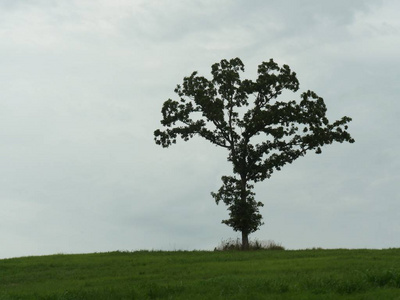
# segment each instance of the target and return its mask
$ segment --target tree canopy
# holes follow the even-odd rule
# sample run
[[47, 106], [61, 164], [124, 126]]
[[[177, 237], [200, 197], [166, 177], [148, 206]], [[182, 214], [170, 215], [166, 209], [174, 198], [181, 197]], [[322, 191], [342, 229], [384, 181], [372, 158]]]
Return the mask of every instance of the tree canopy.
[[212, 79], [210, 80], [193, 72], [189, 77], [184, 77], [182, 85], [178, 85], [175, 90], [180, 100], [167, 99], [162, 106], [162, 121], [165, 130], [157, 129], [154, 133], [156, 143], [164, 147], [168, 147], [176, 143], [178, 137], [186, 141], [197, 135], [220, 147], [226, 148], [228, 152], [227, 160], [233, 165], [233, 175], [222, 177], [223, 185], [216, 193], [211, 193], [217, 203], [223, 201], [228, 207], [230, 217], [222, 222], [242, 233], [242, 242], [245, 250], [248, 246], [248, 235], [257, 230], [262, 224], [262, 217], [258, 210], [263, 204], [255, 200], [252, 183], [260, 182], [270, 177], [275, 170], [279, 170], [284, 166], [311, 151], [321, 154], [321, 147], [334, 142], [355, 142], [347, 131], [351, 118], [345, 116], [331, 123], [326, 116], [327, 109], [323, 99], [314, 92], [309, 90], [300, 94], [300, 100], [282, 100], [282, 92], [286, 91], [297, 92], [299, 88], [299, 82], [295, 73], [286, 65], [280, 66], [271, 59], [267, 62], [262, 62], [258, 67], [258, 76], [256, 80], [241, 79], [240, 74], [244, 72], [244, 65], [238, 57], [230, 60], [222, 60], [218, 63], [213, 64], [211, 69]]

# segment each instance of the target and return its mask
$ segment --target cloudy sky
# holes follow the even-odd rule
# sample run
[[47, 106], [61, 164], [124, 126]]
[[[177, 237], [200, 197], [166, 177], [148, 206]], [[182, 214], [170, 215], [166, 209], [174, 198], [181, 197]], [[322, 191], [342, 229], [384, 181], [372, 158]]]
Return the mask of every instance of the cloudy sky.
[[349, 130], [356, 140], [355, 144], [337, 144], [325, 147], [321, 155], [310, 153], [256, 186], [257, 199], [264, 202], [262, 213], [266, 224], [251, 237], [263, 240], [274, 240], [289, 249], [317, 247], [330, 248], [377, 248], [400, 247], [400, 158], [399, 103], [400, 37], [400, 2], [395, 0], [304, 0], [300, 1], [168, 0], [0, 0], [0, 258], [59, 253], [76, 253], [147, 249], [175, 250], [212, 249], [224, 239], [238, 237], [236, 233], [220, 222], [228, 215], [225, 205], [216, 205], [209, 193], [221, 187], [220, 177], [231, 173], [225, 151], [197, 138], [164, 150], [153, 142], [153, 131], [160, 127], [162, 102], [175, 97], [174, 87], [194, 70], [209, 77], [211, 64], [239, 56], [247, 67], [244, 77], [255, 78], [258, 64], [271, 58], [280, 64], [288, 64], [298, 75], [301, 91], [311, 89], [324, 98], [331, 122], [345, 115], [353, 118]]

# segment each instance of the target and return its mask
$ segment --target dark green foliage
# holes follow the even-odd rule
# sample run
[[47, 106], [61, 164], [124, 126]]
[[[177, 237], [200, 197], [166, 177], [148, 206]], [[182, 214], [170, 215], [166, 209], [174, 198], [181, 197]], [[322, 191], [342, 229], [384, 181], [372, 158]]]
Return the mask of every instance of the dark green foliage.
[[163, 104], [161, 124], [166, 128], [162, 131], [158, 129], [154, 133], [156, 143], [164, 147], [168, 147], [176, 142], [179, 136], [186, 141], [197, 135], [216, 145], [228, 149], [228, 160], [233, 166], [233, 176], [222, 176], [223, 185], [217, 193], [211, 193], [218, 205], [221, 200], [227, 205], [230, 212], [230, 218], [222, 222], [242, 233], [244, 249], [248, 244], [248, 235], [257, 230], [262, 224], [262, 217], [259, 212], [262, 203], [255, 201], [251, 183], [262, 181], [270, 177], [273, 172], [311, 151], [321, 154], [321, 146], [335, 142], [355, 142], [347, 131], [347, 123], [352, 120], [346, 116], [330, 124], [326, 116], [327, 109], [322, 98], [312, 91], [302, 93], [298, 102], [294, 100], [285, 101], [279, 98], [284, 91], [297, 92], [300, 87], [296, 75], [287, 65], [280, 66], [272, 60], [260, 64], [258, 68], [258, 78], [254, 81], [240, 78], [240, 73], [244, 71], [244, 65], [239, 58], [224, 60], [212, 66], [212, 79], [208, 80], [194, 72], [189, 77], [185, 77], [182, 85], [178, 85], [175, 91], [179, 97], [179, 101], [169, 99]]
[[263, 203], [254, 201], [255, 193], [251, 191], [254, 185], [246, 184], [245, 195], [246, 201], [241, 201], [242, 189], [241, 182], [237, 178], [226, 176], [222, 177], [223, 184], [217, 193], [211, 193], [217, 204], [222, 200], [227, 205], [230, 212], [230, 217], [228, 220], [224, 220], [221, 222], [231, 227], [236, 231], [243, 231], [245, 230], [249, 233], [256, 231], [262, 223], [262, 217], [259, 211], [259, 207], [263, 207]]

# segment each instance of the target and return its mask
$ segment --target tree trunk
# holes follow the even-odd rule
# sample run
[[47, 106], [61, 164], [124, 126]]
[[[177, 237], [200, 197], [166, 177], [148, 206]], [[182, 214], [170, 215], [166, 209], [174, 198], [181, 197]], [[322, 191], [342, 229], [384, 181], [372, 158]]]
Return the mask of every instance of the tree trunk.
[[[246, 175], [242, 174], [241, 175], [241, 200], [244, 205], [242, 206], [245, 207], [246, 207], [247, 197], [247, 190], [246, 192], [247, 182]], [[249, 233], [248, 228], [246, 228], [242, 227], [242, 250], [249, 250], [249, 242], [248, 237]], [[247, 218], [249, 217], [245, 215], [241, 217]], [[247, 225], [246, 223], [248, 222], [245, 222], [246, 226]], [[244, 213], [246, 212], [241, 212]]]
[[242, 250], [249, 250], [249, 246], [248, 233], [246, 231], [242, 231]]

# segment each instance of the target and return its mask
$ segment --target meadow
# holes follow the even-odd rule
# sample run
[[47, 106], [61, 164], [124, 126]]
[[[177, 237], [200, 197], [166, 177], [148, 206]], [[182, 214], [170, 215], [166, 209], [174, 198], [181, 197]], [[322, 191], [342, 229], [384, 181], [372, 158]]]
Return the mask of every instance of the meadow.
[[56, 255], [7, 259], [0, 260], [0, 300], [9, 299], [166, 299], [400, 299], [400, 249], [372, 250], [348, 250], [344, 249], [330, 250], [313, 249], [315, 250], [266, 250], [242, 252], [238, 251], [184, 251], [164, 252], [160, 251], [116, 252], [68, 255], [60, 254]]

